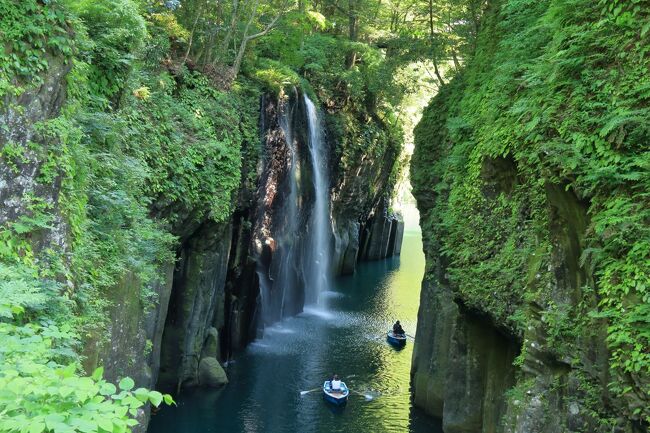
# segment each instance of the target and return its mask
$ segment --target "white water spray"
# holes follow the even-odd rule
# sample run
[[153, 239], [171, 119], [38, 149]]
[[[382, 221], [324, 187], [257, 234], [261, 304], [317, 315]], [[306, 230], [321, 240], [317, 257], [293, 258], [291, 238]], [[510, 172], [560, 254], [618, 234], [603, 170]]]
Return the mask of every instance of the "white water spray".
[[329, 190], [329, 179], [327, 155], [323, 139], [322, 128], [316, 107], [308, 97], [304, 94], [304, 100], [307, 111], [307, 116], [309, 135], [308, 143], [312, 165], [314, 192], [314, 204], [309, 221], [309, 229], [310, 233], [307, 256], [308, 260], [305, 264], [306, 304], [314, 304], [325, 309], [325, 297], [321, 295], [330, 288], [330, 240], [331, 226], [329, 208], [330, 195]]

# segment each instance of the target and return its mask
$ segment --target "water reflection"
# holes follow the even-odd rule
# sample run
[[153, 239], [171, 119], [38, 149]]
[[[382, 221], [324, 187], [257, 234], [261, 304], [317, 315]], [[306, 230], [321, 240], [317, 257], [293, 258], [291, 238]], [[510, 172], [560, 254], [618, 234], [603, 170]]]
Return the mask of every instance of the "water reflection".
[[[264, 338], [253, 344], [227, 368], [231, 384], [221, 391], [190, 391], [181, 396], [178, 408], [164, 409], [152, 418], [150, 433], [238, 432], [263, 433], [301, 432], [396, 432], [441, 432], [438, 422], [426, 416], [411, 406], [409, 392], [409, 374], [412, 346], [411, 341], [399, 352], [386, 342], [386, 332], [395, 320], [400, 320], [405, 330], [411, 334], [415, 331], [419, 296], [419, 288], [424, 268], [424, 260], [419, 230], [408, 230], [405, 234], [401, 258], [361, 264], [354, 276], [338, 278], [334, 283], [333, 293], [327, 293], [331, 310], [309, 309], [299, 316], [287, 319], [267, 330]], [[346, 407], [338, 410], [325, 403], [319, 390], [301, 396], [299, 391], [320, 388], [324, 379], [335, 372], [340, 375], [351, 389], [376, 396], [372, 401], [365, 401], [363, 396], [352, 394]]]

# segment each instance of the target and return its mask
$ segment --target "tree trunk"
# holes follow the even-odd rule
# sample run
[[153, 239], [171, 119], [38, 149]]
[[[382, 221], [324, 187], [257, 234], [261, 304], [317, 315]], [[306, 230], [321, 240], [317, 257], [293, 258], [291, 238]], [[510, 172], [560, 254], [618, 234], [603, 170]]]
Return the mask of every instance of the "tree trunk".
[[[281, 11], [261, 32], [251, 35], [247, 35], [250, 27], [256, 16], [259, 3], [259, 0], [256, 0], [253, 9], [253, 11], [245, 28], [242, 40], [239, 47], [235, 60], [231, 68], [231, 81], [234, 81], [238, 74], [240, 69], [243, 58], [248, 42], [265, 35], [275, 26], [275, 24], [282, 14]], [[283, 11], [283, 8], [279, 9]]]
[[259, 0], [256, 0], [250, 17], [246, 25], [240, 45], [235, 59], [232, 68], [232, 77], [233, 81], [238, 74], [246, 47], [249, 40], [248, 32], [252, 23], [256, 17]]
[[[348, 0], [349, 39], [352, 41], [356, 41], [358, 36], [358, 20], [356, 4], [356, 0]], [[353, 49], [346, 57], [346, 67], [349, 69], [355, 65], [356, 61], [357, 54]]]
[[441, 86], [445, 84], [440, 72], [437, 61], [436, 47], [434, 45], [435, 34], [434, 30], [433, 17], [433, 0], [428, 0], [429, 24], [430, 37], [430, 41], [432, 53], [432, 60], [434, 67], [435, 74], [440, 83]]
[[439, 81], [441, 86], [445, 84], [445, 83], [440, 73], [437, 62], [435, 54], [432, 56], [432, 60], [434, 67], [435, 74]]
[[184, 66], [186, 62], [190, 53], [193, 41], [193, 39], [197, 25], [200, 15], [200, 11], [201, 11], [200, 7], [197, 7], [196, 16], [193, 24], [188, 43], [188, 46], [183, 59], [182, 64]]
[[433, 41], [434, 36], [433, 17], [433, 0], [429, 0], [428, 3], [429, 9], [428, 7], [429, 17], [429, 23], [430, 37], [432, 43]]
[[349, 39], [352, 41], [356, 41], [358, 36], [357, 31], [358, 33], [358, 18], [356, 5], [356, 0], [349, 0], [348, 5], [349, 5], [348, 9], [349, 29]]
[[455, 50], [452, 50], [452, 56], [454, 64], [456, 71], [459, 71], [461, 67], [457, 57], [456, 52]]
[[215, 31], [211, 31], [205, 49], [205, 58], [203, 62], [203, 65], [207, 65], [211, 63], [214, 50], [213, 46], [215, 39], [216, 34], [216, 30], [212, 29]]
[[239, 10], [239, 0], [233, 0], [233, 8], [230, 25], [226, 34], [221, 44], [218, 55], [214, 62], [215, 66], [217, 62], [221, 63], [225, 63], [224, 59], [225, 59], [228, 47], [235, 31], [236, 26], [238, 18]]

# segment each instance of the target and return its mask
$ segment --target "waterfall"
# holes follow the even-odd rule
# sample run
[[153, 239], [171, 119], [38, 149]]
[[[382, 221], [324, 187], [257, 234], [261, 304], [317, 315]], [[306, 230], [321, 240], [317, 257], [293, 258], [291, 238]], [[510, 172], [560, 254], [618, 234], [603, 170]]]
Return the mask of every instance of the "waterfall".
[[299, 161], [297, 147], [293, 137], [292, 112], [293, 105], [283, 104], [279, 116], [279, 124], [284, 133], [286, 142], [289, 148], [290, 163], [288, 180], [289, 184], [289, 193], [283, 206], [282, 239], [280, 246], [280, 259], [277, 279], [277, 283], [281, 290], [280, 305], [280, 318], [285, 317], [288, 308], [292, 308], [288, 304], [296, 301], [288, 298], [294, 292], [296, 281], [296, 261], [298, 257], [297, 251], [298, 247], [295, 232], [299, 229], [298, 186]]
[[[261, 297], [260, 302], [263, 326], [267, 326], [284, 318], [299, 313], [307, 305], [325, 309], [322, 293], [329, 289], [330, 273], [330, 244], [332, 229], [330, 218], [328, 159], [328, 150], [324, 141], [323, 130], [315, 104], [306, 95], [301, 99], [296, 91], [293, 97], [278, 101], [277, 110], [271, 109], [270, 123], [265, 135], [265, 158], [258, 193], [259, 212], [257, 217], [254, 240], [258, 253], [256, 265]], [[267, 128], [266, 120], [263, 116], [262, 125]]]
[[314, 189], [314, 202], [308, 226], [310, 232], [308, 246], [308, 261], [305, 265], [305, 298], [306, 304], [315, 304], [321, 307], [325, 307], [322, 293], [329, 289], [330, 268], [329, 264], [330, 256], [330, 240], [331, 226], [329, 208], [329, 177], [327, 161], [327, 151], [324, 145], [321, 123], [315, 106], [308, 96], [304, 94], [304, 100], [307, 112], [308, 130], [308, 143], [312, 169], [312, 177]]

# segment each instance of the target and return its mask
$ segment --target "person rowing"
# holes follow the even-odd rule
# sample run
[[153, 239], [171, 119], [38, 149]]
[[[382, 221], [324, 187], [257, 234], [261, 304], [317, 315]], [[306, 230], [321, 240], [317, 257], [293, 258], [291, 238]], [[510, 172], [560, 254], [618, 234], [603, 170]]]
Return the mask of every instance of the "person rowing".
[[405, 332], [401, 325], [399, 319], [393, 326], [393, 334], [396, 335], [401, 336], [405, 336]]
[[338, 376], [335, 373], [330, 381], [330, 387], [332, 391], [332, 392], [341, 393], [342, 391], [341, 383], [342, 383]]

